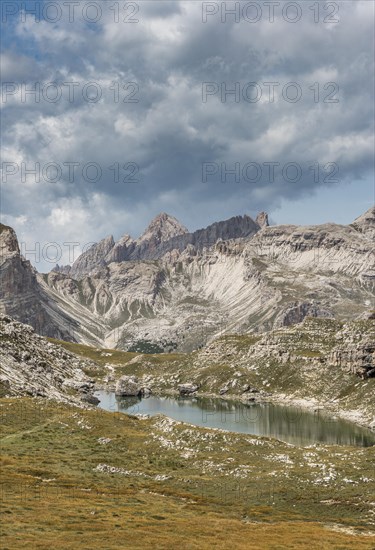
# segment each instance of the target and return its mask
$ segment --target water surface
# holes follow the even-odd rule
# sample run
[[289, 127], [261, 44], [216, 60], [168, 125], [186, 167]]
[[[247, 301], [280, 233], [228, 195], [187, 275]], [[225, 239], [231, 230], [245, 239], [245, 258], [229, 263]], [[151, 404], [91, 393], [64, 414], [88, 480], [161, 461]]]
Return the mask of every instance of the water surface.
[[268, 403], [258, 403], [244, 404], [232, 401], [199, 397], [170, 398], [153, 396], [146, 398], [116, 398], [114, 392], [99, 391], [95, 394], [100, 400], [99, 407], [109, 411], [131, 414], [148, 414], [152, 416], [161, 413], [176, 420], [204, 427], [225, 429], [234, 432], [273, 437], [292, 444], [301, 445], [310, 445], [316, 443], [361, 446], [367, 447], [375, 444], [375, 434], [370, 430], [357, 426], [350, 422], [294, 407]]

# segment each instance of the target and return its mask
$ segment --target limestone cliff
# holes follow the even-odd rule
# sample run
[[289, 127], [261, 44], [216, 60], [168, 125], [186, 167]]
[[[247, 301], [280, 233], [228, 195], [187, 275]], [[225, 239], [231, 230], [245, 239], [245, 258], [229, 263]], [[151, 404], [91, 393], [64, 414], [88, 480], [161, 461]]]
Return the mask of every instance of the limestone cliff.
[[[35, 319], [41, 319], [40, 333], [52, 336], [69, 328], [68, 336], [60, 336], [80, 342], [121, 349], [165, 351], [177, 349], [185, 352], [198, 348], [223, 333], [244, 333], [250, 330], [260, 333], [279, 327], [299, 323], [308, 316], [347, 320], [370, 317], [374, 310], [375, 265], [371, 237], [372, 209], [351, 225], [324, 224], [317, 226], [267, 226], [265, 214], [260, 216], [257, 223], [247, 216], [240, 216], [189, 234], [174, 218], [162, 215], [154, 220], [141, 238], [135, 241], [126, 234], [117, 244], [110, 236], [95, 245], [79, 258], [71, 270], [56, 270], [44, 276], [37, 274], [20, 256], [14, 232], [10, 240], [9, 228], [0, 235], [1, 245], [6, 251], [0, 273], [5, 282], [0, 303], [3, 311], [36, 327]], [[143, 259], [132, 258], [141, 252]], [[76, 280], [72, 275], [75, 271], [80, 275]]]

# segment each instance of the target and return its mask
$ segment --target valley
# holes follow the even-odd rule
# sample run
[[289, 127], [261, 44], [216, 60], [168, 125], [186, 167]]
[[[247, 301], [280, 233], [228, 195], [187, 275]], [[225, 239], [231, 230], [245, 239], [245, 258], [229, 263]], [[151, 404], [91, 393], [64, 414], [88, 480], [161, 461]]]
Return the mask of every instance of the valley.
[[[242, 216], [192, 234], [166, 214], [158, 216], [139, 240], [107, 238], [87, 251], [73, 266], [56, 267], [49, 274], [40, 274], [22, 255], [13, 229], [0, 226], [0, 377], [2, 514], [7, 519], [1, 531], [4, 547], [61, 548], [167, 548], [177, 546], [185, 549], [228, 548], [228, 536], [234, 548], [356, 548], [371, 549], [375, 543], [375, 473], [374, 469], [375, 387], [374, 258], [372, 247], [375, 212], [372, 208], [350, 226], [268, 226], [265, 213], [256, 220]], [[261, 421], [255, 428], [233, 426], [222, 421], [223, 413], [264, 411]], [[210, 428], [199, 423], [193, 409], [204, 415], [214, 411], [217, 418]], [[192, 407], [183, 420], [173, 419], [173, 406]], [[156, 413], [163, 403], [171, 416]], [[150, 415], [143, 412], [142, 403], [149, 406]]]

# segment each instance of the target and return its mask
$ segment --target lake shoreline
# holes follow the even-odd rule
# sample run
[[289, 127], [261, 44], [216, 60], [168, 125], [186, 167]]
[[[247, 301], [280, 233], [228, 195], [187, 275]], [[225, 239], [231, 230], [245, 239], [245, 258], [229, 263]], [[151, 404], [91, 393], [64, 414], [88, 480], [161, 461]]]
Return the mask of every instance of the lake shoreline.
[[[288, 406], [299, 407], [309, 412], [314, 413], [320, 412], [326, 415], [334, 418], [335, 417], [348, 421], [360, 427], [368, 429], [373, 433], [375, 433], [375, 416], [372, 420], [364, 419], [359, 411], [347, 411], [337, 407], [328, 407], [323, 403], [311, 398], [298, 398], [287, 396], [284, 394], [272, 394], [270, 395], [256, 398], [256, 403], [273, 403]], [[196, 396], [217, 398], [244, 403], [248, 403], [248, 400], [241, 398], [241, 396], [227, 395], [229, 396], [213, 393], [201, 393]]]
[[[264, 404], [268, 403], [282, 406], [299, 408], [307, 412], [315, 414], [329, 417], [333, 420], [337, 419], [349, 422], [355, 426], [369, 430], [371, 434], [375, 434], [375, 429], [373, 421], [363, 419], [359, 411], [346, 411], [339, 408], [329, 407], [314, 399], [298, 398], [290, 397], [283, 394], [275, 394], [264, 396], [254, 396], [254, 401], [251, 402], [247, 399], [238, 395], [228, 394], [221, 395], [213, 392], [197, 392], [185, 397], [217, 399], [240, 404]], [[176, 399], [181, 397], [177, 390], [154, 390], [151, 395], [155, 397]], [[114, 392], [113, 386], [108, 384], [96, 385], [96, 391]]]

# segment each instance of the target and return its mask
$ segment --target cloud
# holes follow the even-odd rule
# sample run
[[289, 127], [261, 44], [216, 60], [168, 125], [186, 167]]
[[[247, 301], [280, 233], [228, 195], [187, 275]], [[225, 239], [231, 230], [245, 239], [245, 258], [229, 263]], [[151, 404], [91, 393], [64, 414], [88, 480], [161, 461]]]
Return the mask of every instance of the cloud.
[[[331, 165], [337, 165], [341, 184], [367, 178], [372, 169], [373, 103], [373, 61], [370, 53], [374, 34], [372, 26], [374, 4], [367, 2], [341, 2], [338, 24], [313, 23], [314, 14], [304, 8], [302, 19], [293, 25], [282, 18], [281, 5], [272, 24], [265, 17], [254, 25], [228, 17], [224, 24], [218, 14], [203, 24], [201, 2], [139, 2], [138, 24], [115, 23], [113, 11], [105, 8], [98, 24], [87, 24], [79, 16], [72, 24], [66, 14], [57, 24], [28, 17], [13, 28], [17, 41], [6, 45], [4, 60], [6, 78], [19, 88], [2, 105], [3, 120], [7, 129], [3, 136], [3, 161], [31, 167], [40, 162], [42, 176], [38, 182], [32, 173], [22, 180], [21, 169], [2, 183], [3, 211], [30, 242], [43, 235], [62, 241], [77, 234], [94, 241], [106, 234], [139, 233], [157, 211], [169, 210], [190, 228], [204, 226], [213, 220], [241, 213], [276, 209], [283, 201], [300, 200], [321, 189], [337, 186]], [[30, 93], [22, 100], [22, 85], [34, 81], [40, 82], [41, 94], [38, 103]], [[51, 163], [62, 169], [58, 181], [43, 176], [43, 169]], [[86, 177], [94, 174], [83, 170], [90, 163], [97, 163], [102, 173], [98, 181]], [[203, 163], [210, 163], [216, 170], [202, 182]], [[285, 168], [291, 162], [301, 167], [299, 181], [293, 181], [293, 167]], [[202, 84], [207, 82], [215, 92], [202, 100]], [[261, 178], [256, 179], [256, 169], [247, 169], [250, 162], [261, 166]], [[270, 178], [268, 162], [275, 162], [275, 179]], [[62, 92], [59, 101], [52, 101], [54, 88]], [[77, 163], [73, 180], [67, 165]], [[276, 82], [271, 103], [270, 82]], [[229, 92], [237, 87], [237, 102]], [[320, 2], [320, 19], [327, 14]], [[301, 91], [300, 101], [289, 100]], [[239, 175], [227, 173], [239, 166]], [[91, 101], [99, 89], [101, 99]], [[260, 101], [252, 100], [260, 90]]]

